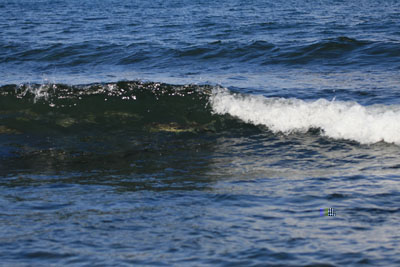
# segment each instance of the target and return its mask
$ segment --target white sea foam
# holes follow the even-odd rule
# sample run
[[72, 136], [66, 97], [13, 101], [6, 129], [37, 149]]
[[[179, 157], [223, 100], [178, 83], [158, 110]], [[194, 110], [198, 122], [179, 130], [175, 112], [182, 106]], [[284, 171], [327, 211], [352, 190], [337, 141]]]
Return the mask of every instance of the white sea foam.
[[264, 125], [274, 132], [290, 133], [297, 132], [305, 132], [312, 128], [320, 128], [323, 135], [337, 139], [343, 139], [354, 140], [364, 144], [370, 144], [382, 141], [390, 143], [400, 144], [400, 106], [392, 105], [383, 105], [363, 106], [355, 102], [329, 101], [324, 99], [308, 102], [299, 99], [269, 98], [257, 95], [245, 95], [232, 93], [228, 90], [219, 88], [214, 90], [210, 99], [210, 103], [214, 112], [218, 114], [229, 114], [238, 118], [245, 122], [257, 125]]

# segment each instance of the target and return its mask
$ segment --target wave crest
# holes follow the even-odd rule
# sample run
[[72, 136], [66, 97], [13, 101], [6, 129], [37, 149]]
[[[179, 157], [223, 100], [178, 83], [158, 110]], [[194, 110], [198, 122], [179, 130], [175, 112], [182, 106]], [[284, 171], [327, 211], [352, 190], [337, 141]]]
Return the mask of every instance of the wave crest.
[[257, 125], [263, 125], [267, 127], [275, 133], [281, 132], [287, 134], [295, 132], [306, 132], [311, 129], [316, 128], [320, 129], [323, 135], [331, 138], [353, 140], [363, 144], [370, 144], [383, 141], [389, 143], [400, 144], [400, 107], [383, 105], [363, 106], [355, 102], [329, 101], [321, 99], [312, 102], [308, 102], [298, 99], [268, 98], [261, 96], [236, 94], [224, 89], [217, 89], [213, 91], [210, 101], [213, 112], [217, 114], [228, 114], [238, 118], [245, 122]]

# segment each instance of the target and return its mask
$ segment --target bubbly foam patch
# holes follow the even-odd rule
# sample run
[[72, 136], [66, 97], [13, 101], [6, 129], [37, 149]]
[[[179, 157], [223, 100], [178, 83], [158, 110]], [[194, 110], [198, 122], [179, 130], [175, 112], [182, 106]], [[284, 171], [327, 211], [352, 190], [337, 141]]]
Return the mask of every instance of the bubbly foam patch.
[[329, 101], [321, 99], [312, 102], [308, 102], [298, 99], [271, 98], [255, 95], [243, 95], [233, 93], [226, 89], [219, 88], [214, 90], [210, 99], [210, 103], [215, 114], [229, 114], [249, 123], [266, 126], [275, 133], [280, 132], [287, 134], [295, 132], [306, 132], [312, 128], [320, 128], [323, 135], [337, 139], [343, 139], [354, 140], [364, 144], [370, 144], [382, 141], [390, 143], [400, 144], [400, 106], [389, 106], [385, 105], [363, 106], [355, 102]]

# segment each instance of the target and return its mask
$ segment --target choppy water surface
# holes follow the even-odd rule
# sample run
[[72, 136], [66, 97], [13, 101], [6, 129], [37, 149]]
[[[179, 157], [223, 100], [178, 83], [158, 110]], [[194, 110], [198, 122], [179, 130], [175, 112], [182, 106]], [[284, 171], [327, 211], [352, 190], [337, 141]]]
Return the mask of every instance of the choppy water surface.
[[[400, 218], [400, 87], [400, 4], [396, 1], [292, 1], [281, 3], [273, 1], [40, 1], [17, 0], [0, 2], [0, 253], [3, 265], [198, 265], [339, 266], [346, 265], [399, 266]], [[325, 216], [326, 208], [333, 208], [337, 216]]]

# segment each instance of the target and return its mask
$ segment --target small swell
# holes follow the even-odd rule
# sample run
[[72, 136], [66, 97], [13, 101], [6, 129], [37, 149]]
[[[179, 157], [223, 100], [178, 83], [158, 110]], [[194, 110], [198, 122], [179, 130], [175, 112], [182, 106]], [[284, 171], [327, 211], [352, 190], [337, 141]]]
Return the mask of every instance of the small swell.
[[0, 42], [0, 63], [45, 62], [51, 63], [51, 67], [66, 67], [102, 65], [108, 66], [121, 65], [141, 64], [145, 63], [145, 67], [169, 67], [181, 64], [193, 64], [193, 60], [199, 63], [212, 62], [235, 64], [249, 63], [262, 66], [279, 64], [290, 65], [321, 63], [338, 66], [354, 64], [373, 65], [399, 62], [400, 53], [399, 44], [393, 41], [358, 40], [347, 37], [328, 38], [311, 42], [291, 42], [283, 44], [274, 43], [264, 40], [249, 40], [217, 41], [200, 44], [191, 42], [176, 45], [161, 45], [150, 42], [140, 42], [128, 44], [116, 44], [107, 40], [79, 42], [68, 44], [48, 44], [32, 46], [22, 43], [16, 43]]
[[210, 98], [210, 102], [214, 113], [219, 114], [228, 114], [248, 123], [265, 126], [275, 133], [281, 132], [287, 134], [298, 132], [306, 132], [315, 128], [320, 129], [322, 135], [336, 139], [342, 139], [353, 140], [363, 144], [371, 144], [383, 141], [383, 142], [400, 144], [400, 106], [390, 105], [383, 105], [363, 106], [355, 102], [329, 101], [322, 99], [311, 102], [307, 102], [299, 99], [267, 98], [262, 96], [234, 94], [226, 89], [216, 88]]
[[331, 60], [340, 59], [340, 62], [334, 61], [334, 63], [339, 65], [353, 63], [357, 57], [366, 53], [369, 53], [363, 49], [367, 49], [371, 42], [367, 41], [362, 41], [346, 37], [338, 37], [325, 40], [320, 40], [311, 44], [301, 44], [291, 47], [282, 47], [281, 51], [277, 54], [271, 55], [271, 58], [267, 59], [263, 64], [291, 63], [292, 64], [306, 64], [315, 61], [322, 60], [325, 62], [329, 62], [326, 60]]
[[238, 43], [234, 42], [224, 42], [218, 41], [202, 45], [189, 47], [177, 50], [178, 57], [194, 57], [205, 60], [215, 58], [240, 58], [244, 61], [248, 61], [263, 55], [269, 51], [272, 51], [276, 46], [268, 42], [259, 40], [243, 44]]

